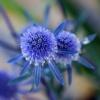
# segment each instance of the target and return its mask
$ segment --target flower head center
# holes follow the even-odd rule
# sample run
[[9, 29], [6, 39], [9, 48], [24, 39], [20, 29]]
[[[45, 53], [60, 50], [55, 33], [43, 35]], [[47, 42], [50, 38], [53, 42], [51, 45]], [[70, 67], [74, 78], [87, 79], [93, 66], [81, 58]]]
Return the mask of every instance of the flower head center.
[[80, 53], [80, 51], [81, 45], [79, 40], [75, 34], [69, 32], [63, 31], [58, 35], [57, 39], [58, 53], [58, 55], [63, 57], [72, 58], [76, 55]]
[[30, 60], [32, 58], [34, 60], [39, 60], [37, 61], [42, 60], [43, 60], [51, 56], [55, 51], [56, 45], [56, 41], [53, 35], [49, 30], [44, 28], [40, 26], [32, 26], [27, 29], [26, 30], [24, 34], [23, 32], [23, 36], [21, 38], [21, 49], [24, 57], [28, 60]]

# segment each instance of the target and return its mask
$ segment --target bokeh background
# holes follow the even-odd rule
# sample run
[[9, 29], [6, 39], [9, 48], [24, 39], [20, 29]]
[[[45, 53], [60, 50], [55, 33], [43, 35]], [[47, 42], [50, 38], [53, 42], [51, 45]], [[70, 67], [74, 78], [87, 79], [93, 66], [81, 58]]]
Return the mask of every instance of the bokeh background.
[[[97, 34], [97, 36], [95, 40], [90, 44], [85, 46], [83, 50], [84, 54], [89, 58], [92, 60], [96, 67], [96, 69], [94, 72], [85, 68], [81, 67], [83, 66], [76, 63], [74, 63], [73, 70], [73, 81], [71, 86], [68, 86], [67, 80], [65, 77], [66, 82], [64, 86], [65, 87], [55, 87], [57, 86], [51, 88], [56, 94], [59, 99], [56, 100], [100, 100], [100, 0], [0, 0], [0, 5], [2, 5], [6, 11], [13, 26], [17, 33], [20, 34], [23, 29], [31, 22], [28, 21], [23, 13], [23, 9], [27, 11], [31, 16], [31, 19], [36, 22], [41, 23], [43, 22], [44, 12], [45, 9], [47, 4], [50, 4], [51, 8], [50, 14], [49, 16], [50, 20], [49, 27], [53, 29], [55, 29], [64, 19], [68, 19], [77, 20], [83, 10], [84, 11], [86, 12], [88, 17], [84, 20], [84, 22], [78, 29], [76, 33], [80, 38], [82, 38], [90, 34], [95, 33]], [[15, 53], [11, 51], [9, 51], [1, 46], [0, 47], [0, 70], [5, 70], [9, 73], [13, 73], [11, 64], [9, 64], [7, 63], [8, 59], [12, 57]], [[4, 19], [2, 16], [2, 14], [0, 14], [0, 39], [5, 41], [10, 44], [13, 44], [11, 45], [16, 46], [16, 44], [10, 34], [9, 28], [8, 28]], [[41, 90], [40, 92], [28, 94], [23, 96], [21, 96], [20, 100], [49, 100], [44, 90]], [[66, 78], [66, 74], [65, 72], [65, 76]]]

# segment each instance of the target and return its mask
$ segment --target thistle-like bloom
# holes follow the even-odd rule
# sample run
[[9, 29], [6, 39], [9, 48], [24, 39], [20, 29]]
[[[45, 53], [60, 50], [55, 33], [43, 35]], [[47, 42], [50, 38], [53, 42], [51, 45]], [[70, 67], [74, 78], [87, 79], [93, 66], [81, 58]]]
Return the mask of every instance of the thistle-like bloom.
[[40, 63], [44, 64], [43, 63], [47, 60], [51, 60], [53, 58], [55, 51], [56, 53], [57, 47], [57, 46], [55, 38], [53, 34], [54, 33], [52, 33], [47, 29], [41, 26], [38, 26], [32, 25], [26, 29], [25, 30], [22, 34], [21, 37], [20, 41], [21, 49], [22, 53], [26, 60], [30, 62], [30, 63], [34, 62], [35, 66], [36, 65]]
[[66, 23], [64, 22], [62, 23], [61, 23], [55, 31], [55, 33], [57, 41], [58, 52], [56, 54], [56, 60], [57, 62], [61, 62], [62, 64], [62, 62], [66, 65], [68, 74], [68, 80], [69, 84], [71, 84], [72, 78], [72, 61], [77, 61], [82, 64], [89, 68], [94, 69], [94, 67], [87, 58], [82, 55], [80, 55], [81, 53], [82, 46], [87, 44], [94, 40], [94, 39], [96, 35], [94, 34], [87, 37], [82, 40], [79, 39], [74, 33], [66, 31], [63, 30], [65, 26]]
[[22, 54], [16, 58], [15, 58], [9, 61], [15, 61], [19, 59], [20, 58], [25, 58], [26, 61], [24, 65], [23, 66], [21, 73], [22, 74], [26, 71], [28, 71], [28, 69], [31, 69], [33, 73], [33, 83], [34, 88], [38, 87], [39, 84], [41, 79], [41, 73], [45, 63], [48, 63], [48, 67], [53, 74], [56, 78], [61, 84], [64, 84], [64, 81], [62, 75], [61, 76], [60, 72], [57, 67], [56, 67], [54, 62], [55, 54], [57, 51], [57, 45], [56, 40], [52, 32], [51, 32], [47, 29], [41, 26], [37, 25], [31, 25], [25, 29], [22, 33], [20, 39], [20, 45]]
[[58, 49], [57, 56], [63, 58], [61, 59], [66, 59], [66, 63], [70, 63], [72, 60], [76, 60], [79, 54], [81, 49], [81, 45], [80, 41], [76, 35], [72, 33], [64, 31], [62, 31], [62, 33], [61, 31], [57, 37], [57, 43]]
[[[73, 31], [73, 21], [65, 21], [59, 25], [54, 32], [55, 36], [54, 38], [54, 34], [47, 29], [42, 26], [38, 25], [32, 25], [26, 28], [22, 33], [20, 39], [20, 44], [21, 54], [20, 54], [16, 57], [8, 61], [11, 62], [16, 63], [16, 61], [18, 61], [22, 59], [24, 59], [24, 63], [26, 63], [22, 66], [21, 76], [24, 72], [28, 71], [28, 72], [33, 74], [33, 79], [32, 77], [34, 87], [38, 87], [39, 84], [41, 79], [42, 73], [42, 69], [49, 68], [56, 78], [61, 84], [64, 84], [64, 81], [62, 76], [60, 72], [56, 66], [55, 60], [55, 56], [57, 58], [56, 61], [61, 61], [65, 63], [66, 62], [67, 69], [68, 73], [69, 84], [71, 84], [72, 74], [72, 62], [73, 60], [77, 61], [82, 64], [89, 68], [95, 69], [94, 68], [88, 59], [81, 55], [80, 57], [81, 49], [82, 45], [88, 44], [89, 43], [94, 39], [95, 35], [91, 35], [87, 37], [81, 41], [79, 39], [76, 35], [68, 31]], [[1, 45], [11, 50], [19, 52], [19, 48], [13, 47], [7, 43], [3, 42], [5, 41], [0, 41]], [[48, 25], [48, 16], [50, 8], [50, 6], [48, 6], [45, 12], [44, 20], [44, 24], [43, 25], [47, 27]], [[13, 37], [18, 40], [18, 37], [16, 33], [11, 26], [10, 21], [9, 23], [6, 15], [5, 18], [6, 19], [8, 23], [6, 24], [11, 27], [9, 27], [11, 31]], [[31, 17], [27, 16], [31, 21]], [[81, 24], [77, 23], [75, 24], [79, 25]], [[64, 31], [64, 30], [68, 30], [66, 31], [68, 32]], [[81, 20], [77, 21], [80, 22], [80, 21]], [[5, 15], [4, 13], [3, 15]], [[67, 25], [67, 29], [66, 27]], [[44, 70], [43, 72], [45, 72]], [[76, 28], [77, 30], [77, 27]]]
[[[18, 97], [17, 93], [18, 95], [20, 93], [21, 94], [25, 93], [24, 94], [29, 92], [23, 89], [20, 89], [18, 84], [10, 84], [10, 81], [14, 79], [15, 78], [9, 75], [7, 75], [9, 74], [4, 71], [0, 71], [0, 100], [13, 100], [11, 99], [16, 100]], [[21, 85], [20, 83], [21, 87], [22, 86], [26, 84]]]

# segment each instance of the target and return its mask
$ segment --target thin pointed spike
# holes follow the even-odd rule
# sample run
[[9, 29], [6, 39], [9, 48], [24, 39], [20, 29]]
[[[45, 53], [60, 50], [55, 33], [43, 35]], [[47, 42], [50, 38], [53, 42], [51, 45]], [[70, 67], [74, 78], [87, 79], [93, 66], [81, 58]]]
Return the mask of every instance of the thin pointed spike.
[[34, 89], [37, 89], [40, 83], [41, 78], [41, 74], [42, 70], [41, 66], [37, 65], [38, 66], [34, 66], [33, 73], [34, 77], [33, 75], [34, 78], [33, 79], [34, 86]]
[[76, 20], [76, 24], [74, 29], [74, 33], [76, 33], [79, 27], [84, 23], [88, 16], [86, 11], [82, 11], [79, 16]]
[[49, 23], [49, 18], [50, 8], [51, 8], [49, 4], [46, 6], [46, 8], [44, 14], [44, 25], [47, 27]]
[[52, 73], [61, 85], [64, 85], [64, 80], [62, 75], [56, 65], [52, 62], [48, 62], [49, 68]]
[[84, 56], [80, 56], [78, 60], [79, 63], [90, 69], [95, 70], [95, 64], [92, 63], [94, 62], [91, 62], [88, 58]]
[[15, 57], [9, 60], [8, 63], [14, 63], [14, 64], [18, 61], [22, 59], [24, 57], [20, 54]]
[[67, 64], [67, 70], [68, 80], [68, 84], [71, 85], [72, 81], [72, 68], [71, 64]]
[[20, 75], [23, 75], [25, 71], [29, 68], [30, 64], [30, 62], [28, 61], [26, 61], [22, 68], [21, 73], [20, 71]]
[[43, 77], [41, 80], [41, 81], [45, 88], [47, 96], [49, 97], [49, 100], [57, 100], [57, 99], [56, 95], [52, 89]]
[[70, 54], [77, 53], [77, 51], [72, 52], [67, 50], [68, 51], [63, 51], [65, 50], [61, 51], [60, 50], [57, 52], [62, 53], [66, 55]]
[[31, 75], [30, 73], [23, 75], [9, 81], [8, 84], [9, 85], [11, 85], [16, 84], [25, 80], [29, 78]]
[[13, 27], [7, 14], [3, 7], [0, 5], [0, 11], [3, 17], [4, 18], [7, 25], [10, 31], [12, 36], [15, 40], [15, 42], [18, 38], [18, 36], [14, 28]]
[[54, 33], [56, 36], [60, 33], [58, 32], [60, 32], [65, 29], [66, 25], [66, 20], [64, 21], [59, 25], [58, 26], [55, 30]]
[[90, 35], [84, 38], [81, 42], [83, 45], [86, 45], [93, 41], [96, 37], [96, 34], [91, 34], [93, 35]]
[[1, 46], [7, 49], [11, 50], [15, 52], [19, 52], [19, 49], [14, 47], [7, 43], [1, 40], [0, 41], [0, 46]]

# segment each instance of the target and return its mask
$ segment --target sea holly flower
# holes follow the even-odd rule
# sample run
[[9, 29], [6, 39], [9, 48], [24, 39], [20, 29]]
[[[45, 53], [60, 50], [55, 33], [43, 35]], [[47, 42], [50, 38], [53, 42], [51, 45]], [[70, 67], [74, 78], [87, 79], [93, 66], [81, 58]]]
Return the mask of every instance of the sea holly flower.
[[[20, 59], [21, 57], [21, 59], [25, 58], [26, 62], [25, 60], [25, 66], [24, 64], [21, 72], [21, 74], [22, 74], [30, 68], [28, 67], [31, 67], [33, 71], [33, 73], [34, 87], [38, 87], [39, 84], [41, 79], [42, 70], [45, 63], [46, 62], [48, 63], [48, 67], [49, 67], [51, 71], [59, 82], [62, 84], [63, 84], [63, 78], [61, 74], [60, 73], [60, 72], [53, 62], [55, 54], [57, 51], [57, 45], [56, 40], [52, 32], [51, 32], [47, 29], [46, 28], [39, 25], [33, 25], [35, 24], [31, 25], [24, 30], [20, 37], [20, 45], [22, 54], [15, 59], [15, 57], [12, 61], [12, 58], [9, 62], [15, 61]], [[33, 66], [35, 67], [32, 67]]]
[[76, 60], [78, 55], [79, 55], [81, 48], [81, 44], [79, 40], [76, 36], [75, 34], [69, 32], [64, 31], [60, 32], [60, 34], [58, 34], [57, 39], [57, 43], [58, 49], [57, 56], [63, 58], [61, 59], [66, 58], [66, 64], [68, 62], [69, 64], [72, 60]]
[[[13, 38], [14, 36], [15, 41], [20, 42], [17, 44], [20, 44], [20, 47], [14, 47], [7, 43], [1, 40], [0, 41], [1, 45], [6, 48], [6, 49], [11, 50], [17, 53], [18, 55], [15, 57], [9, 60], [8, 62], [17, 63], [15, 62], [22, 61], [21, 66], [22, 70], [20, 72], [20, 76], [13, 80], [12, 81], [13, 83], [17, 83], [21, 81], [23, 81], [27, 79], [27, 77], [22, 78], [24, 74], [25, 76], [27, 72], [30, 73], [31, 73], [30, 78], [32, 79], [31, 81], [32, 85], [32, 89], [30, 90], [36, 89], [36, 91], [39, 85], [41, 79], [42, 81], [43, 79], [42, 84], [44, 84], [45, 79], [45, 78], [42, 77], [43, 73], [45, 69], [45, 62], [49, 71], [50, 68], [50, 70], [55, 77], [62, 85], [64, 84], [64, 80], [62, 75], [59, 70], [55, 64], [54, 59], [55, 54], [57, 51], [57, 45], [56, 40], [53, 33], [48, 29], [46, 28], [48, 24], [48, 16], [50, 8], [50, 6], [47, 6], [45, 11], [44, 18], [46, 20], [43, 20], [44, 24], [42, 25], [36, 24], [32, 24], [27, 27], [22, 33], [19, 37], [15, 31], [14, 34], [10, 34], [12, 35]], [[8, 27], [12, 27], [12, 25], [7, 15], [2, 7], [0, 8], [2, 8], [1, 13], [2, 13], [4, 18], [7, 22]], [[49, 96], [53, 93], [51, 93], [51, 89], [49, 89], [47, 84], [45, 82], [46, 86], [44, 87], [48, 88], [47, 91], [47, 95], [49, 95]], [[27, 12], [28, 16], [24, 16], [27, 17], [29, 20], [30, 23], [30, 16]], [[12, 28], [9, 28], [12, 33], [14, 33], [13, 32]], [[52, 98], [55, 96], [53, 96], [49, 97]], [[16, 35], [18, 37], [15, 37], [15, 33]], [[32, 20], [31, 22], [33, 22]], [[24, 65], [23, 63], [24, 61]]]
[[[12, 46], [5, 42], [0, 40], [1, 45], [9, 49], [10, 50], [17, 51], [17, 53], [20, 53], [19, 55], [8, 61], [11, 62], [16, 63], [16, 62], [21, 60], [24, 59], [24, 64], [22, 67], [21, 76], [17, 79], [14, 80], [21, 80], [20, 77], [28, 71], [28, 72], [32, 73], [33, 79], [32, 77], [33, 83], [33, 87], [35, 88], [39, 86], [40, 81], [43, 74], [42, 73], [45, 68], [45, 62], [47, 66], [54, 75], [58, 81], [62, 84], [64, 84], [64, 81], [62, 76], [59, 70], [58, 71], [58, 67], [55, 62], [61, 61], [62, 59], [62, 62], [66, 63], [68, 74], [69, 84], [71, 84], [72, 78], [72, 61], [79, 61], [77, 62], [84, 64], [86, 67], [91, 68], [95, 68], [90, 66], [92, 66], [92, 65], [88, 59], [81, 55], [80, 57], [82, 46], [83, 45], [90, 43], [95, 37], [95, 35], [91, 35], [88, 37], [87, 37], [81, 41], [74, 33], [70, 33], [75, 29], [73, 29], [73, 21], [67, 20], [66, 20], [57, 27], [54, 32], [53, 32], [52, 32], [46, 28], [48, 25], [48, 16], [50, 8], [49, 6], [48, 6], [45, 12], [44, 22], [43, 26], [35, 24], [33, 24], [28, 27], [22, 32], [21, 36], [19, 36], [15, 37], [16, 32], [13, 31], [12, 28], [8, 28], [11, 30], [13, 38], [14, 37], [18, 42], [18, 37], [20, 37], [20, 48], [16, 47], [18, 48]], [[6, 19], [7, 23], [8, 26], [12, 26], [9, 21], [9, 24], [7, 20]], [[5, 14], [3, 14], [5, 19], [8, 17], [6, 16], [5, 18]], [[30, 20], [31, 16], [29, 19], [29, 15], [28, 14], [29, 21]], [[55, 37], [54, 37], [53, 33], [55, 34]], [[78, 22], [80, 23], [80, 19]], [[25, 78], [24, 78], [22, 79], [27, 79]], [[47, 72], [49, 73], [48, 70]], [[69, 32], [70, 30], [71, 32]], [[21, 48], [21, 52], [20, 51]], [[79, 27], [79, 24], [78, 25]], [[77, 27], [76, 28], [77, 30]], [[55, 38], [56, 37], [56, 40]]]
[[28, 62], [32, 63], [32, 60], [35, 64], [36, 65], [39, 63], [44, 63], [44, 61], [53, 57], [53, 53], [55, 53], [57, 49], [56, 44], [55, 37], [53, 35], [53, 33], [52, 33], [47, 29], [41, 26], [38, 26], [33, 25], [29, 26], [26, 30], [25, 29], [21, 36], [20, 40], [20, 44], [22, 53], [26, 60], [26, 61], [30, 61]]
[[59, 62], [64, 63], [67, 69], [68, 75], [68, 81], [70, 85], [72, 81], [72, 61], [77, 61], [82, 64], [86, 66], [87, 68], [94, 69], [94, 67], [90, 61], [84, 56], [80, 53], [82, 53], [82, 46], [88, 44], [94, 40], [96, 36], [95, 34], [90, 35], [82, 40], [81, 40], [76, 36], [77, 35], [71, 32], [67, 31], [66, 31], [63, 29], [67, 26], [65, 25], [66, 23], [64, 22], [60, 24], [55, 31], [55, 34], [57, 41], [58, 52], [56, 54], [56, 61]]
[[[25, 94], [29, 92], [30, 91], [28, 91], [24, 89], [18, 88], [24, 85], [28, 84], [29, 83], [23, 84], [25, 83], [21, 84], [9, 84], [12, 79], [13, 81], [14, 77], [11, 76], [13, 75], [10, 75], [6, 72], [2, 70], [0, 70], [0, 100], [13, 100], [11, 99], [16, 100], [19, 98], [18, 95], [19, 94]], [[23, 78], [26, 76], [22, 77]]]

